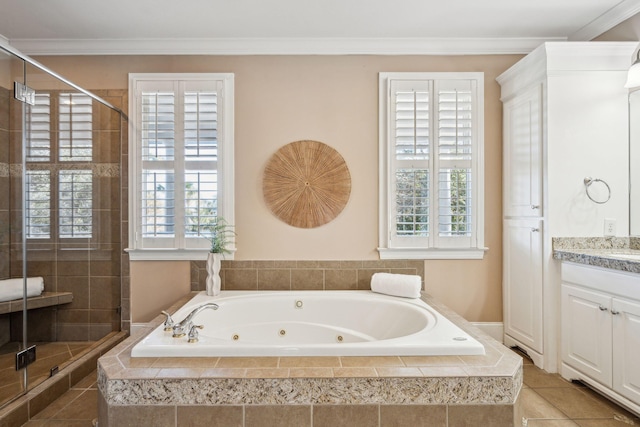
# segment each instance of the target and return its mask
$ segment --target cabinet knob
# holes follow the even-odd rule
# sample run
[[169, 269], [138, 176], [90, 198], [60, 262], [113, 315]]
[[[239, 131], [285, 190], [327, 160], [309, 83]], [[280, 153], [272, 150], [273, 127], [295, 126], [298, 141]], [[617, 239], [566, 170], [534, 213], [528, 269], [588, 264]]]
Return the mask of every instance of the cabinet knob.
[[531, 209], [534, 210], [539, 209], [540, 207], [540, 205], [531, 205]]
[[612, 315], [616, 315], [620, 314], [620, 312], [614, 309], [612, 309], [611, 312]]
[[531, 232], [538, 232], [541, 230], [538, 228], [531, 228]]
[[607, 311], [608, 309], [607, 307], [600, 305], [599, 306], [599, 310], [602, 311]]

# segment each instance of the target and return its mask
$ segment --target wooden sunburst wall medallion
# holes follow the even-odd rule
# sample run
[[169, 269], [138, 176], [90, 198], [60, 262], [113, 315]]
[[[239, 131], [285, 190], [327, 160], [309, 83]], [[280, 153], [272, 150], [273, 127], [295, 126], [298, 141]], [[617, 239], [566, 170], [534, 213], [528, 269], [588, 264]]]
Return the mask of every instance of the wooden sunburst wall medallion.
[[330, 222], [339, 215], [346, 205], [350, 196], [351, 186], [351, 177], [345, 161], [337, 151], [324, 143], [308, 140], [303, 140], [290, 143], [282, 147], [271, 157], [266, 166], [263, 178], [263, 192], [266, 203], [272, 212], [285, 223], [300, 228], [314, 228]]

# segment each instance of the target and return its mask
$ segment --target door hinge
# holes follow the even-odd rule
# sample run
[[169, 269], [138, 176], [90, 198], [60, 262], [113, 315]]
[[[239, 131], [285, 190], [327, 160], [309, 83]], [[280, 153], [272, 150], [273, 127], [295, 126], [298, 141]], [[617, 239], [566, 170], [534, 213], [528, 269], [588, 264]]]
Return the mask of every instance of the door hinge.
[[35, 105], [35, 90], [19, 82], [15, 81], [14, 84], [14, 98], [17, 100], [30, 105]]
[[16, 353], [16, 371], [24, 368], [30, 364], [36, 361], [36, 346], [34, 345], [22, 351]]

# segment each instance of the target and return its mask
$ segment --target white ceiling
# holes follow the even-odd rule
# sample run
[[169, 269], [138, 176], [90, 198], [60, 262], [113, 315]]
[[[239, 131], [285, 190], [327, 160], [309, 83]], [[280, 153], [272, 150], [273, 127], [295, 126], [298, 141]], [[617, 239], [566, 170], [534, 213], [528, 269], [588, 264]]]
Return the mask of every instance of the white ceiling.
[[27, 54], [206, 53], [254, 53], [259, 54], [302, 53], [526, 53], [545, 41], [560, 40], [589, 40], [640, 11], [640, 0], [194, 0], [0, 0], [0, 35], [11, 45]]

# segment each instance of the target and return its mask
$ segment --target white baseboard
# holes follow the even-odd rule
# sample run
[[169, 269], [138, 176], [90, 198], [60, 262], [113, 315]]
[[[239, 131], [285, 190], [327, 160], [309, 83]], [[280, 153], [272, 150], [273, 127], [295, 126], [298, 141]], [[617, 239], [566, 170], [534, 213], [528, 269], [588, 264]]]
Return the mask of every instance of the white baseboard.
[[503, 337], [504, 333], [503, 324], [502, 322], [472, 322], [473, 325], [477, 327], [484, 332], [501, 343], [503, 342]]

